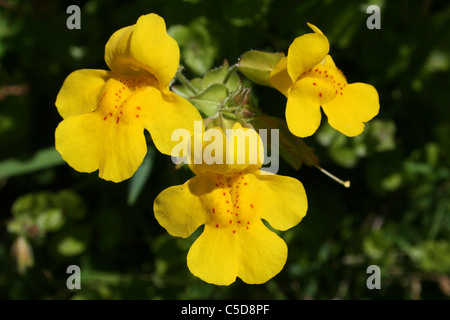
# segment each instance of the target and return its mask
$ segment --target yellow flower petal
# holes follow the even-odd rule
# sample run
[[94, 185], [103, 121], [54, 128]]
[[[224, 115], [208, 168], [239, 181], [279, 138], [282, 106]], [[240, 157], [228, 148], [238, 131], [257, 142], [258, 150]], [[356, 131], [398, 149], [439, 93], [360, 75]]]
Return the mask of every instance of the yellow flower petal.
[[295, 226], [302, 220], [308, 209], [307, 198], [304, 187], [300, 181], [291, 177], [276, 175], [252, 175], [253, 179], [249, 179], [248, 185], [252, 196], [252, 205], [256, 214], [266, 221], [275, 229], [284, 231]]
[[76, 115], [88, 113], [96, 110], [98, 106], [99, 96], [104, 85], [110, 76], [110, 73], [104, 70], [82, 69], [73, 72], [66, 78], [57, 96], [55, 103], [59, 113], [64, 119]]
[[237, 276], [245, 282], [251, 284], [257, 284], [266, 282], [281, 271], [286, 261], [287, 255], [287, 247], [284, 241], [274, 233], [270, 231], [260, 221], [253, 224], [251, 229], [247, 230], [249, 232], [240, 232], [232, 233], [225, 229], [217, 228], [206, 226], [203, 232], [190, 248], [187, 259], [188, 267], [193, 274], [206, 282], [218, 285], [228, 285], [234, 282]]
[[82, 172], [92, 172], [99, 169], [99, 175], [101, 178], [115, 182], [119, 182], [131, 177], [143, 161], [147, 148], [142, 126], [125, 124], [125, 121], [119, 122], [115, 119], [111, 118], [105, 120], [100, 112], [92, 113], [71, 117], [62, 121], [57, 128], [55, 132], [55, 144], [63, 159], [72, 167], [76, 170]]
[[291, 87], [293, 83], [287, 71], [287, 57], [283, 57], [277, 64], [272, 71], [270, 77], [270, 82], [271, 86], [278, 90], [286, 96], [288, 95], [288, 92]]
[[325, 35], [317, 33], [308, 33], [295, 39], [289, 47], [287, 59], [287, 70], [293, 82], [296, 82], [301, 75], [323, 60], [329, 52], [329, 43]]
[[319, 28], [312, 24], [308, 22], [307, 21], [307, 25], [316, 33], [324, 35], [323, 34], [323, 33]]
[[154, 202], [154, 213], [156, 218], [160, 225], [166, 229], [169, 234], [185, 238], [189, 236], [201, 225], [207, 221], [207, 214], [199, 196], [207, 192], [208, 185], [204, 183], [199, 177], [194, 177], [182, 185], [169, 187], [160, 193], [156, 198]]
[[[202, 137], [195, 137], [191, 148], [193, 157], [190, 166], [191, 170], [197, 174], [208, 172], [221, 173], [219, 174], [231, 173], [246, 170], [257, 169], [261, 167], [264, 161], [264, 145], [259, 135], [254, 129], [244, 128], [237, 122], [235, 122], [232, 129], [226, 129], [225, 133], [222, 128], [214, 127], [206, 131]], [[195, 145], [202, 144], [202, 152], [197, 155], [197, 161], [194, 157], [196, 156]]]
[[268, 281], [280, 272], [286, 263], [288, 251], [286, 243], [278, 236], [267, 228], [260, 220], [248, 232], [240, 234], [241, 250], [241, 259], [239, 264], [238, 277], [248, 284], [260, 284]]
[[320, 124], [321, 119], [321, 115], [319, 98], [309, 82], [300, 80], [293, 86], [289, 93], [286, 108], [286, 120], [289, 130], [295, 135], [301, 137], [306, 137], [311, 135], [316, 131]]
[[237, 255], [240, 249], [240, 243], [235, 235], [225, 230], [212, 228], [205, 226], [203, 233], [198, 237], [189, 250], [187, 257], [187, 265], [192, 274], [209, 283], [219, 285], [228, 285], [234, 282], [236, 278], [238, 270], [238, 259]]
[[155, 14], [149, 14], [140, 17], [135, 25], [123, 28], [115, 32], [108, 41], [105, 48], [105, 60], [110, 69], [118, 73], [127, 74], [135, 72], [139, 72], [141, 68], [147, 71], [157, 79], [161, 89], [167, 88], [174, 76], [177, 70], [179, 62], [180, 54], [178, 45], [174, 39], [167, 34], [164, 19]]
[[364, 123], [370, 120], [379, 113], [379, 100], [377, 91], [373, 86], [363, 83], [353, 83], [346, 86], [342, 92], [343, 94], [321, 105], [328, 118], [329, 124], [335, 129], [348, 136], [355, 136], [364, 131]]
[[181, 142], [177, 141], [172, 141], [172, 134], [175, 130], [180, 129], [186, 130], [192, 135], [194, 132], [194, 126], [196, 121], [203, 123], [201, 115], [195, 107], [188, 101], [168, 90], [162, 91], [152, 87], [147, 87], [143, 92], [135, 95], [129, 103], [136, 106], [141, 106], [142, 110], [142, 115], [141, 117], [144, 128], [148, 130], [157, 149], [164, 154], [170, 155], [174, 147]]

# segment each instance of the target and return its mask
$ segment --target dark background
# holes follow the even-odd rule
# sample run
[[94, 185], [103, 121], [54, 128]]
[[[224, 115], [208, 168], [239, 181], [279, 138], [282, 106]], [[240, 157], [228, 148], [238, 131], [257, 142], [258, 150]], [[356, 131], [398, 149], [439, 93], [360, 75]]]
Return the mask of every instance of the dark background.
[[[372, 1], [381, 7], [381, 30], [366, 28], [368, 2], [363, 1], [189, 0], [183, 1], [125, 1], [97, 0], [70, 2], [51, 0], [36, 1], [0, 0], [0, 299], [447, 299], [450, 295], [450, 192], [449, 171], [450, 127], [449, 88], [450, 4], [446, 1]], [[352, 181], [348, 190], [311, 167], [303, 166], [297, 171], [282, 161], [279, 173], [301, 179], [308, 194], [309, 208], [307, 215], [298, 226], [280, 234], [288, 244], [289, 254], [286, 265], [279, 275], [262, 285], [247, 285], [239, 280], [227, 287], [209, 285], [191, 275], [186, 265], [186, 254], [196, 235], [186, 240], [170, 237], [154, 218], [152, 208], [155, 196], [168, 186], [184, 183], [191, 175], [187, 170], [175, 170], [170, 159], [151, 148], [142, 168], [131, 180], [116, 184], [100, 180], [96, 173], [80, 174], [61, 161], [54, 149], [54, 131], [61, 119], [54, 105], [57, 94], [66, 76], [74, 70], [85, 68], [107, 69], [103, 59], [105, 43], [115, 30], [135, 23], [138, 17], [152, 11], [164, 17], [169, 30], [179, 41], [187, 76], [192, 78], [221, 65], [225, 58], [233, 65], [246, 50], [286, 51], [294, 38], [310, 31], [305, 22], [312, 22], [328, 36], [334, 60], [350, 82], [365, 82], [374, 85], [380, 94], [380, 114], [366, 125], [365, 133], [355, 138], [347, 138], [329, 127], [324, 116], [319, 132], [304, 141], [315, 150], [322, 166], [342, 179]], [[252, 90], [259, 107], [269, 114], [284, 117], [285, 98], [273, 89], [256, 86]], [[32, 249], [34, 265], [19, 271], [12, 248], [20, 235]], [[77, 265], [81, 267], [82, 290], [66, 289], [68, 265]], [[66, 7], [77, 3], [81, 9], [81, 30], [68, 30]], [[368, 290], [366, 268], [375, 264], [381, 268], [381, 289]], [[21, 267], [31, 260], [31, 251], [24, 252]]]

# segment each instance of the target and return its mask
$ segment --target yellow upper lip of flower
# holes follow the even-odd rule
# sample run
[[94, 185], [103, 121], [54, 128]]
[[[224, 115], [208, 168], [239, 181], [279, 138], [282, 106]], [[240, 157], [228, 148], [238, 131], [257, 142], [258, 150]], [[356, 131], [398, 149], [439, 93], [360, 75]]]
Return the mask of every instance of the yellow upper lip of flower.
[[125, 74], [134, 76], [139, 75], [152, 75], [158, 80], [159, 86], [163, 89], [167, 88], [175, 75], [178, 67], [180, 56], [179, 48], [177, 42], [167, 34], [164, 20], [156, 14], [148, 14], [139, 18], [135, 25], [125, 27], [115, 31], [108, 41], [105, 47], [105, 62], [112, 71], [118, 74]]
[[[245, 170], [249, 167], [259, 169], [262, 165], [264, 161], [264, 146], [260, 137], [256, 131], [248, 128], [243, 128], [237, 121], [231, 129], [224, 130], [219, 127], [214, 127], [208, 130], [200, 136], [193, 136], [191, 139], [191, 160], [189, 164], [192, 171], [198, 174], [204, 172], [213, 172], [223, 174], [228, 173], [232, 173]], [[202, 145], [201, 154], [196, 154], [195, 145]], [[214, 153], [209, 161], [204, 157], [209, 157]]]

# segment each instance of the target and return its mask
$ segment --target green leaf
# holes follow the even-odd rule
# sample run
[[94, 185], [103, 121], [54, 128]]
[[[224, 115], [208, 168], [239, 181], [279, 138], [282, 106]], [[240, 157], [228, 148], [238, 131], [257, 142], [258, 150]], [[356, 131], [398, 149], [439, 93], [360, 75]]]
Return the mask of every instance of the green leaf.
[[71, 219], [80, 219], [84, 217], [86, 213], [86, 209], [84, 205], [83, 201], [80, 196], [76, 193], [70, 190], [62, 190], [54, 195], [54, 201], [56, 206], [63, 209], [64, 215]]
[[63, 164], [65, 163], [61, 156], [54, 147], [47, 147], [49, 148], [42, 149], [33, 155], [32, 159], [26, 160], [10, 159], [4, 160], [0, 162], [0, 178], [6, 178], [29, 173]]
[[59, 208], [49, 208], [49, 209], [42, 211], [36, 219], [36, 225], [39, 229], [47, 231], [55, 231], [62, 227], [63, 224], [64, 226], [65, 220], [62, 210]]
[[64, 229], [64, 232], [61, 232], [60, 236], [57, 240], [57, 244], [56, 248], [58, 253], [64, 256], [74, 256], [79, 254], [85, 251], [87, 247], [88, 243], [90, 239], [91, 231], [89, 227], [85, 226], [71, 226], [70, 228]]
[[127, 202], [129, 206], [133, 206], [138, 198], [146, 183], [151, 173], [153, 167], [154, 161], [155, 152], [154, 148], [149, 147], [148, 152], [144, 159], [142, 164], [130, 180], [128, 187], [128, 195]]
[[222, 84], [214, 84], [195, 97], [192, 97], [190, 100], [194, 105], [201, 113], [207, 117], [214, 115], [222, 102], [227, 98], [228, 94], [228, 90], [226, 86]]
[[284, 53], [272, 53], [253, 50], [244, 53], [241, 57], [238, 64], [239, 70], [248, 78], [255, 83], [263, 85], [270, 86], [270, 75], [276, 64], [284, 57]]
[[72, 236], [68, 236], [61, 240], [61, 241], [58, 245], [57, 249], [60, 254], [64, 256], [73, 256], [77, 255], [81, 253], [85, 250], [86, 246], [86, 244], [82, 241]]
[[212, 66], [217, 53], [217, 47], [214, 40], [210, 34], [208, 24], [208, 20], [204, 17], [200, 17], [187, 26], [179, 25], [172, 26], [168, 29], [168, 33], [178, 42], [181, 50], [181, 59], [187, 67], [188, 67], [194, 72], [199, 75], [205, 74]]
[[[229, 64], [227, 60], [225, 60], [222, 66], [212, 70], [206, 73], [202, 81], [203, 89], [207, 88], [214, 84], [225, 84], [227, 88], [230, 92], [237, 90], [240, 84], [240, 79], [238, 75], [233, 70], [236, 68], [230, 68]], [[228, 76], [226, 83], [224, 82]]]

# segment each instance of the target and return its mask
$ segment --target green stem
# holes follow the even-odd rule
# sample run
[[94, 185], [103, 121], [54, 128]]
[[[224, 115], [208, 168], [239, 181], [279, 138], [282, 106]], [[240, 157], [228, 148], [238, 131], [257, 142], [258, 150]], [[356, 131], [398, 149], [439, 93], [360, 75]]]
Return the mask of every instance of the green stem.
[[180, 66], [177, 71], [176, 74], [176, 78], [180, 81], [182, 85], [189, 89], [194, 95], [198, 95], [199, 92], [198, 91], [183, 74], [182, 71], [185, 68], [182, 66]]
[[226, 84], [231, 76], [235, 71], [238, 67], [238, 64], [237, 63], [235, 64], [229, 68], [229, 69], [222, 83], [225, 84]]

